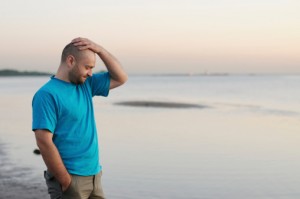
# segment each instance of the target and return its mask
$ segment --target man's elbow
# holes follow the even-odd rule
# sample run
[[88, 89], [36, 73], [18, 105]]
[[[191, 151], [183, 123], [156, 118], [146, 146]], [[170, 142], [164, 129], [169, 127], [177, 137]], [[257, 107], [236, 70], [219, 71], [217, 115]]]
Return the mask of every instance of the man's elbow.
[[120, 85], [125, 84], [126, 83], [128, 79], [128, 75], [126, 74], [124, 74], [120, 80], [119, 83], [120, 81]]
[[110, 89], [112, 89], [120, 86], [126, 83], [128, 79], [128, 78], [127, 74], [125, 74], [121, 76], [117, 79], [111, 78]]

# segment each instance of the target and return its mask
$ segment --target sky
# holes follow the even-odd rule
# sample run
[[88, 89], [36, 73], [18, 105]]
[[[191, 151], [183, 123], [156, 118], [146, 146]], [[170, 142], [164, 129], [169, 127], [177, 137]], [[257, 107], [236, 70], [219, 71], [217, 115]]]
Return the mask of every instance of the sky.
[[[0, 25], [1, 29], [0, 38], [0, 69], [34, 70], [49, 72], [56, 72], [60, 59], [62, 48], [75, 37], [83, 37], [88, 38], [101, 45], [117, 57], [126, 71], [131, 74], [186, 73], [190, 74], [201, 73], [245, 73], [300, 74], [300, 0], [170, 0], [87, 0], [83, 1], [75, 0], [53, 0], [49, 1], [37, 0], [2, 0], [0, 8]], [[104, 65], [99, 58], [97, 64], [99, 70], [105, 69]]]

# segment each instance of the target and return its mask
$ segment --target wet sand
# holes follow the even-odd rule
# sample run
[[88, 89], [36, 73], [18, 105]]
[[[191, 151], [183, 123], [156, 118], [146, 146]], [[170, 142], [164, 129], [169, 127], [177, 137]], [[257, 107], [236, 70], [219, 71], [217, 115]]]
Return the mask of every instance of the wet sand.
[[11, 162], [6, 152], [8, 150], [9, 146], [0, 142], [0, 199], [42, 199], [49, 198], [44, 181], [42, 178], [42, 174], [40, 180], [35, 179], [33, 174], [34, 172], [32, 169], [15, 165]]

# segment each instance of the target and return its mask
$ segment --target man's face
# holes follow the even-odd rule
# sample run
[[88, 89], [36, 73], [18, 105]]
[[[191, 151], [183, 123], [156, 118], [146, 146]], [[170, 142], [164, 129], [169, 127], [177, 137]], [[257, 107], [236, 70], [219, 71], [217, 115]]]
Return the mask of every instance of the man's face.
[[89, 76], [92, 76], [92, 70], [95, 66], [95, 53], [89, 50], [86, 50], [79, 59], [75, 59], [75, 61], [72, 68], [69, 73], [69, 78], [72, 83], [77, 84], [83, 84]]

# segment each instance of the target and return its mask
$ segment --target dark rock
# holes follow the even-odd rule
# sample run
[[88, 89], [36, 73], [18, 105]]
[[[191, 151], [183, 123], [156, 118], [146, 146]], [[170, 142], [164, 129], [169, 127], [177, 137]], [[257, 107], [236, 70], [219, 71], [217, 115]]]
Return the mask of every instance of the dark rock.
[[37, 155], [40, 155], [41, 154], [39, 149], [34, 149], [33, 153]]

